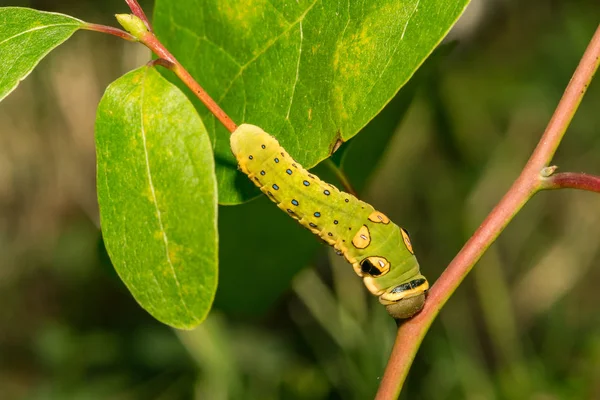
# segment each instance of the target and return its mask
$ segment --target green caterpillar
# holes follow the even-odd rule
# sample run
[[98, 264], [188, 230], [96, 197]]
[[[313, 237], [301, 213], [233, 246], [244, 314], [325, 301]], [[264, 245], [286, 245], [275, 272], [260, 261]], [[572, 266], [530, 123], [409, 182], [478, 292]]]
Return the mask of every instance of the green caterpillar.
[[331, 246], [350, 263], [369, 291], [376, 296], [394, 318], [401, 319], [410, 317], [422, 309], [429, 283], [421, 273], [407, 232], [393, 223], [383, 214], [377, 211], [370, 205], [344, 192], [312, 175], [291, 158], [274, 137], [266, 133], [259, 127], [243, 123], [232, 134], [230, 140], [231, 149], [237, 160], [240, 169], [280, 208]]

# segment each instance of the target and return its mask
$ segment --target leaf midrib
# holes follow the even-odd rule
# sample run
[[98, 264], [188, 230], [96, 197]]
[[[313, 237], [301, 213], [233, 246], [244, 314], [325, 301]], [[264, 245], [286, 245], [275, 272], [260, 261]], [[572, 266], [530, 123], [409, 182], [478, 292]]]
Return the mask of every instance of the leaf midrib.
[[1, 46], [7, 42], [25, 34], [37, 31], [54, 27], [63, 26], [72, 26], [77, 27], [81, 25], [82, 24], [69, 23], [66, 23], [62, 24], [58, 24], [46, 25], [32, 28], [7, 38], [0, 42], [0, 46]]
[[[189, 309], [183, 296], [180, 283], [169, 253], [169, 240], [162, 221], [162, 215], [158, 204], [155, 190], [151, 171], [147, 146], [147, 141], [144, 121], [145, 85], [147, 75], [151, 70], [149, 67], [144, 75], [141, 83], [140, 106], [140, 130], [142, 138], [146, 170], [149, 185], [152, 197], [152, 202], [155, 208], [160, 231], [161, 231], [165, 248], [165, 254], [167, 262], [171, 270], [177, 289], [180, 300], [186, 311], [190, 317], [195, 318], [197, 317]], [[162, 288], [158, 284], [158, 288], [162, 291]], [[154, 276], [155, 281], [158, 283], [156, 276]]]

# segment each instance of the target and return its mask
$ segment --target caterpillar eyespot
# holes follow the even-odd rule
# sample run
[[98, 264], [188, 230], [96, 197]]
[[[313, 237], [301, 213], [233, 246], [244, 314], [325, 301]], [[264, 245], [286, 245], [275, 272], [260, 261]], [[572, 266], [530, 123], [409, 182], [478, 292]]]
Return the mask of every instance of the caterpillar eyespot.
[[398, 319], [409, 318], [422, 309], [429, 284], [421, 273], [407, 233], [370, 205], [338, 189], [306, 171], [281, 147], [276, 139], [255, 125], [242, 124], [232, 134], [230, 140], [231, 149], [238, 162], [239, 169], [251, 178], [259, 174], [263, 178], [252, 180], [266, 195], [289, 215], [336, 249], [336, 254], [344, 256], [352, 265], [355, 272], [361, 277], [368, 290], [379, 298], [393, 317]]

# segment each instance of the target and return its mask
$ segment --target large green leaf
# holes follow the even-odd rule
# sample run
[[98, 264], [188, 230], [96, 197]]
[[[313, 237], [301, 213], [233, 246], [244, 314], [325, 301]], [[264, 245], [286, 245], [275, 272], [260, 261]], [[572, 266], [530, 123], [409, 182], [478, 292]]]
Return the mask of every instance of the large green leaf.
[[[376, 115], [410, 77], [445, 35], [466, 6], [469, 0], [375, 0], [367, 2], [333, 2], [318, 0], [188, 0], [176, 1], [156, 0], [155, 26], [160, 38], [236, 122], [249, 122], [260, 126], [277, 137], [285, 148], [303, 165], [310, 168], [330, 155], [338, 140], [345, 141], [352, 137]], [[256, 194], [247, 180], [240, 177], [230, 151], [228, 133], [212, 118], [205, 118], [215, 148], [220, 203], [236, 204]], [[205, 108], [199, 108], [202, 116], [209, 116]]]
[[160, 75], [153, 67], [143, 67], [124, 76], [109, 86], [99, 105], [96, 126], [98, 200], [100, 207], [102, 230], [107, 249], [116, 270], [137, 301], [157, 319], [176, 328], [193, 328], [206, 317], [214, 297], [217, 281], [217, 223], [216, 182], [212, 152], [209, 137], [194, 107], [184, 94]]
[[455, 46], [455, 42], [439, 46], [403, 88], [386, 106], [381, 112], [362, 129], [359, 135], [343, 145], [331, 158], [340, 167], [352, 183], [353, 187], [358, 193], [362, 193], [367, 183], [368, 179], [378, 167], [381, 159], [389, 146], [394, 134], [405, 115], [418, 89], [425, 84], [429, 82], [442, 67], [442, 63]]
[[60, 14], [44, 12], [26, 8], [14, 7], [0, 8], [0, 101], [13, 91], [22, 80], [26, 78], [33, 69], [46, 54], [69, 38], [72, 34], [82, 26], [83, 22], [74, 18]]

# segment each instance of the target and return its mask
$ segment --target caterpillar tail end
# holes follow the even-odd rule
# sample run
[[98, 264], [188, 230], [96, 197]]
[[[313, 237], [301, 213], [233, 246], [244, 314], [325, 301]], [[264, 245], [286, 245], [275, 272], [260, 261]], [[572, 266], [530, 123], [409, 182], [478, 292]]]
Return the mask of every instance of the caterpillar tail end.
[[423, 309], [429, 287], [429, 283], [423, 275], [420, 274], [410, 281], [396, 286], [389, 289], [379, 297], [380, 303], [384, 304], [388, 312], [394, 319], [398, 320], [407, 319], [412, 317]]
[[403, 319], [407, 319], [412, 317], [416, 314], [421, 311], [424, 306], [426, 297], [425, 291], [415, 296], [399, 300], [398, 302], [386, 305], [386, 309], [389, 314], [396, 320]]

